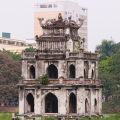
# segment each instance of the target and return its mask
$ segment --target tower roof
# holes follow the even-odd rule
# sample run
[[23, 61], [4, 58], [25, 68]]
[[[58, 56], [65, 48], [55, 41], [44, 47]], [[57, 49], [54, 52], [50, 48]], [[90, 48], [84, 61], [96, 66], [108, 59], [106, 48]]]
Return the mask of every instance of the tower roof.
[[78, 24], [73, 20], [71, 20], [71, 16], [67, 19], [69, 19], [69, 21], [67, 20], [63, 20], [63, 18], [61, 14], [62, 13], [59, 13], [57, 21], [56, 19], [50, 19], [46, 20], [46, 21], [43, 25], [42, 20], [43, 22], [44, 18], [38, 18], [40, 25], [43, 29], [54, 29], [54, 28], [58, 29], [62, 29], [67, 27], [71, 27], [74, 28], [79, 29], [83, 24], [84, 19], [80, 19], [79, 17], [80, 24]]

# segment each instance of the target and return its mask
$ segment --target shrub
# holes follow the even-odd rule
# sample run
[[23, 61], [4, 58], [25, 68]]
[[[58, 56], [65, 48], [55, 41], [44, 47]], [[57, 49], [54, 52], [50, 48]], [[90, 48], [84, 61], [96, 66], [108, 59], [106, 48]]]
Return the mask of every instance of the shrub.
[[49, 78], [47, 74], [46, 74], [41, 77], [43, 78], [38, 78], [41, 84], [46, 85], [48, 85], [49, 81], [48, 78]]

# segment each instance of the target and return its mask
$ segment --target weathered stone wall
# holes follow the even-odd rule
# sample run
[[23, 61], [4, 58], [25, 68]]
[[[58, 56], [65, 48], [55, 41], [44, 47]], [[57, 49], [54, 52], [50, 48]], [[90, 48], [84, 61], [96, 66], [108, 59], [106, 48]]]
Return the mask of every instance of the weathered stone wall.
[[[101, 92], [102, 88], [92, 88], [78, 87], [76, 90], [76, 87], [49, 87], [44, 87], [44, 86], [40, 88], [36, 87], [32, 87], [32, 90], [31, 87], [26, 87], [25, 90], [25, 108], [26, 114], [28, 111], [26, 110], [30, 109], [30, 105], [29, 107], [27, 100], [27, 96], [30, 92], [33, 95], [34, 99], [34, 113], [37, 114], [45, 114], [45, 97], [50, 93], [54, 94], [57, 97], [58, 101], [58, 114], [62, 114], [65, 115], [69, 114], [69, 106], [70, 94], [73, 93], [76, 97], [76, 114], [83, 115], [85, 114], [85, 101], [87, 98], [88, 102], [88, 107], [89, 105], [88, 111], [90, 111], [86, 114], [93, 114], [97, 113], [101, 114], [101, 102], [102, 104], [101, 97]], [[19, 114], [24, 114], [24, 97], [23, 95], [20, 94], [23, 94], [23, 90], [20, 90], [19, 95], [20, 95], [19, 100], [20, 101], [19, 108]], [[97, 109], [95, 112], [95, 98], [97, 101]], [[23, 97], [21, 100], [22, 95]]]

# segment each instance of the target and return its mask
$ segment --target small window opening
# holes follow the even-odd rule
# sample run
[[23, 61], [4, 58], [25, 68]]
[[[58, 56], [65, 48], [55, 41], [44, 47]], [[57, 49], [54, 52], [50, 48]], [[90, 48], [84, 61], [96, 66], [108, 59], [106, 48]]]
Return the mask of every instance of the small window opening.
[[40, 5], [40, 8], [47, 8], [47, 5]]
[[85, 113], [88, 113], [88, 108], [89, 108], [88, 104], [88, 100], [86, 98], [85, 103]]
[[54, 8], [58, 7], [58, 5], [57, 4], [53, 4]]
[[91, 78], [94, 79], [94, 73], [92, 69], [92, 74]]
[[94, 105], [94, 111], [96, 114], [97, 110], [97, 100], [95, 98]]
[[49, 3], [48, 8], [52, 8], [52, 4], [50, 4]]
[[33, 78], [34, 80], [35, 76], [35, 67], [32, 65], [30, 68], [30, 78], [32, 79]]
[[75, 67], [76, 66], [72, 65], [70, 67], [70, 78], [75, 78]]

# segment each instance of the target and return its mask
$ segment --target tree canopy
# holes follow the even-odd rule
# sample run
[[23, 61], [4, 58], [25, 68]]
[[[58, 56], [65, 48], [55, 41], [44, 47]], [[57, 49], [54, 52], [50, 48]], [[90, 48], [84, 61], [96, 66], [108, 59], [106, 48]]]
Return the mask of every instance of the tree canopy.
[[99, 52], [99, 54], [101, 54], [105, 53], [107, 57], [108, 56], [109, 57], [115, 53], [115, 50], [114, 52], [116, 45], [116, 43], [112, 40], [104, 40], [106, 39], [102, 40], [101, 44], [96, 46], [96, 48]]
[[[109, 50], [113, 52], [109, 53], [106, 54], [107, 51], [101, 53], [103, 54], [100, 54], [99, 59], [99, 76], [101, 77], [101, 81], [104, 86], [103, 91], [102, 91], [104, 96], [105, 94], [106, 98], [107, 98], [111, 96], [112, 96], [112, 100], [107, 103], [104, 103], [103, 106], [103, 112], [118, 112], [118, 111], [120, 112], [120, 100], [119, 102], [120, 94], [120, 47], [119, 49], [120, 43], [118, 43], [117, 45], [116, 43], [114, 50], [113, 49], [114, 48], [110, 48], [113, 50]], [[107, 55], [108, 55], [112, 55], [108, 57], [108, 56]], [[116, 106], [118, 106], [119, 104], [119, 107]]]
[[27, 52], [34, 52], [35, 50], [36, 49], [32, 47], [34, 46], [27, 48], [24, 50]]
[[0, 72], [0, 82], [1, 80], [0, 85], [0, 101], [1, 103], [5, 102], [9, 102], [7, 101], [11, 100], [13, 101], [18, 100], [18, 90], [16, 85], [18, 82], [18, 80], [21, 75], [21, 62], [17, 61], [16, 61], [12, 58], [9, 57], [7, 53], [0, 52], [0, 69], [1, 67]]
[[1, 51], [0, 49], [0, 52], [5, 53], [11, 58], [15, 59], [13, 60], [21, 61], [21, 54], [15, 53], [13, 53], [4, 49]]

